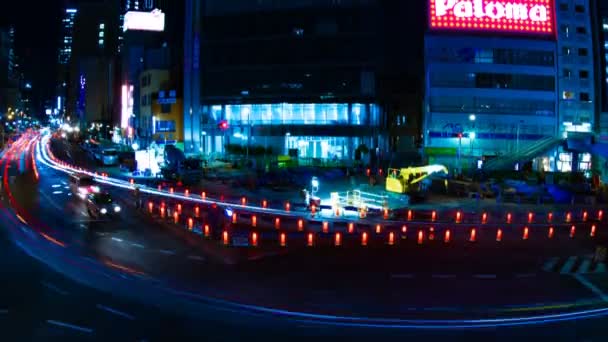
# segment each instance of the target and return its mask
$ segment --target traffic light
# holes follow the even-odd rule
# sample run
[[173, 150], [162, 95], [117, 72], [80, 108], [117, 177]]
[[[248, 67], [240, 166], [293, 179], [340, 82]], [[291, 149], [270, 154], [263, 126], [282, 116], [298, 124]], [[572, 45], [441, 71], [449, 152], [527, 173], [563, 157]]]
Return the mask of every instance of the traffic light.
[[223, 120], [218, 123], [218, 128], [223, 131], [226, 131], [229, 127], [228, 122], [225, 120]]

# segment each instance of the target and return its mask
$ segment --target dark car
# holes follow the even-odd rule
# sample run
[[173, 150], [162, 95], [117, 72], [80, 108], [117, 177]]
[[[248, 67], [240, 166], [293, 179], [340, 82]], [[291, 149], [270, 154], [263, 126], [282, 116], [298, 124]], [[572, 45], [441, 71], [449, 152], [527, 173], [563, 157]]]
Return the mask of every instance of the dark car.
[[95, 218], [110, 217], [116, 215], [120, 213], [122, 209], [118, 204], [114, 202], [110, 194], [106, 193], [94, 193], [87, 196], [87, 200], [86, 202], [88, 215]]

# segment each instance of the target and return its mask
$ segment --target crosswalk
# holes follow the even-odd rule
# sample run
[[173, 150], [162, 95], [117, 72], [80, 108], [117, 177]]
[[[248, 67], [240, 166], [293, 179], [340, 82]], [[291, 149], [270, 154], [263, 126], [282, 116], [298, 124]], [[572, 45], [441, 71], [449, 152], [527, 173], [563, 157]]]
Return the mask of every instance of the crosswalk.
[[597, 262], [593, 260], [593, 256], [567, 256], [565, 257], [552, 257], [544, 261], [542, 268], [544, 272], [564, 274], [592, 274], [607, 273], [607, 268], [605, 262]]

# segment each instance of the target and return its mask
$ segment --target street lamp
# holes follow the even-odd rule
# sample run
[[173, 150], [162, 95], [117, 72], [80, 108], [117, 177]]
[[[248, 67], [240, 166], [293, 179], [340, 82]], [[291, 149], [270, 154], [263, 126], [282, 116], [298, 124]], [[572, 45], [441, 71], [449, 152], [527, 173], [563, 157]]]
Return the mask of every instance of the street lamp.
[[319, 181], [317, 177], [312, 177], [311, 184], [311, 194], [314, 198], [315, 193], [318, 192], [319, 188]]
[[469, 121], [474, 121], [476, 120], [476, 116], [475, 114], [471, 114], [469, 117]]
[[473, 143], [476, 138], [476, 133], [474, 132], [470, 132], [472, 133], [469, 133], [470, 142], [471, 156], [473, 156]]

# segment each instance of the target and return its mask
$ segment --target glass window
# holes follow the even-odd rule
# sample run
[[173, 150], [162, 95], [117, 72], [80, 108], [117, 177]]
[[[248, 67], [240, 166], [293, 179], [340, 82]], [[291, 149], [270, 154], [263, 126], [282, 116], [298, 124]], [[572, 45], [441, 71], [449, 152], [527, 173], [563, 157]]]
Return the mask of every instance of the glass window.
[[588, 49], [586, 48], [579, 48], [578, 51], [578, 55], [582, 57], [588, 56]]
[[584, 27], [580, 27], [580, 26], [576, 28], [577, 35], [578, 34], [586, 34], [587, 32], [586, 28]]
[[579, 97], [580, 99], [580, 101], [585, 102], [590, 102], [590, 94], [585, 92], [581, 92]]
[[176, 125], [174, 120], [160, 120], [156, 121], [156, 131], [159, 132], [175, 132], [176, 130]]
[[575, 12], [578, 13], [584, 13], [585, 11], [585, 7], [582, 5], [575, 5]]
[[589, 72], [586, 70], [580, 70], [579, 73], [579, 77], [582, 79], [588, 79], [589, 77]]
[[575, 98], [575, 93], [571, 91], [563, 91], [562, 95], [562, 99], [567, 100], [571, 100]]
[[568, 7], [569, 8], [567, 3], [560, 3], [559, 7], [560, 9], [560, 11], [568, 11]]

